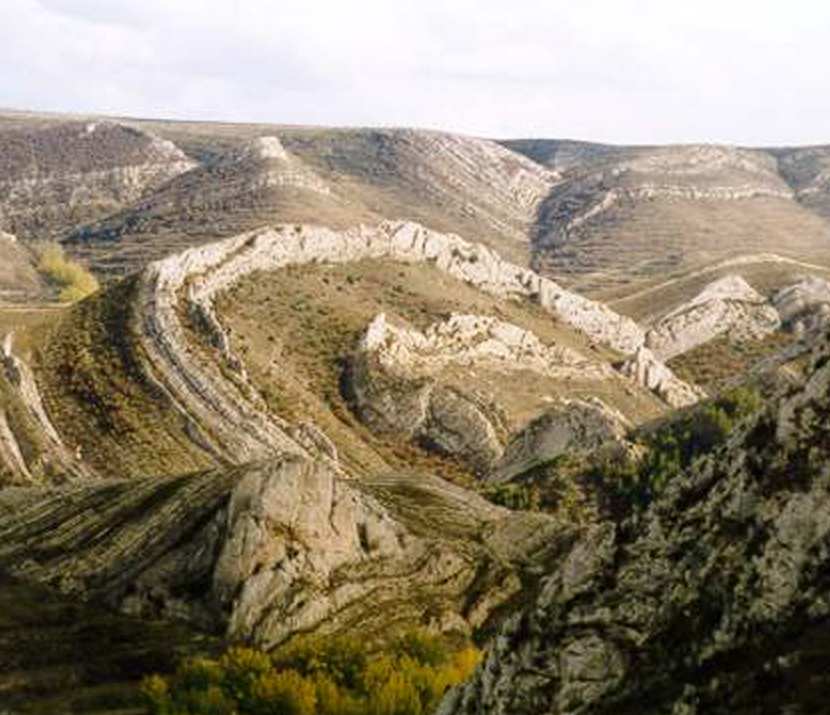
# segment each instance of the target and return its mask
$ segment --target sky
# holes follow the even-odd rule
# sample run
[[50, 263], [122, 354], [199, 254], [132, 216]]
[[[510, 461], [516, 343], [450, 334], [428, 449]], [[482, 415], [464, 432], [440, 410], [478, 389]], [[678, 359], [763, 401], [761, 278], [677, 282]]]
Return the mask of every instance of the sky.
[[716, 142], [755, 145], [830, 143], [830, 1], [815, 0], [0, 0], [0, 107], [148, 117], [328, 125], [431, 127], [490, 137], [561, 137], [621, 143]]

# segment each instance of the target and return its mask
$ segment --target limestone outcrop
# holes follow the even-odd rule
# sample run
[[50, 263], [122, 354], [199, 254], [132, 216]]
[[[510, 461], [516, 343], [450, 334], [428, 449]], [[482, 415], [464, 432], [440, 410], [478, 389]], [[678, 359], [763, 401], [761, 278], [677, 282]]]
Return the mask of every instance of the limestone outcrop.
[[454, 314], [444, 321], [432, 324], [423, 332], [390, 324], [384, 314], [380, 314], [370, 324], [361, 343], [360, 349], [374, 354], [386, 369], [405, 371], [412, 376], [433, 375], [448, 367], [488, 367], [504, 371], [526, 371], [556, 378], [594, 380], [611, 379], [615, 373], [607, 364], [589, 359], [569, 347], [544, 344], [536, 335], [520, 327], [489, 316]]
[[564, 454], [585, 454], [611, 444], [624, 445], [627, 433], [631, 425], [622, 414], [606, 405], [596, 397], [586, 400], [566, 399], [536, 418], [511, 438], [502, 457], [487, 476], [486, 481], [491, 482], [509, 481]]
[[815, 276], [811, 276], [795, 284], [781, 289], [772, 298], [773, 304], [778, 313], [783, 324], [795, 332], [811, 332], [824, 326], [830, 321], [830, 282]]
[[703, 390], [680, 379], [663, 363], [657, 359], [649, 348], [642, 345], [633, 356], [623, 363], [620, 369], [621, 373], [629, 377], [638, 384], [648, 388], [663, 399], [666, 403], [674, 407], [684, 407], [698, 402], [705, 394]]
[[[394, 477], [352, 480], [334, 472], [324, 462], [286, 456], [266, 463], [181, 477], [67, 487], [26, 499], [11, 494], [15, 507], [0, 523], [0, 567], [19, 577], [51, 584], [69, 595], [100, 599], [130, 613], [181, 618], [269, 649], [297, 632], [353, 632], [367, 637], [420, 623], [437, 630], [465, 632], [486, 622], [544, 563], [564, 547], [572, 532], [545, 515], [511, 512], [435, 478], [409, 479]], [[0, 512], [7, 496], [0, 492]]]
[[826, 669], [830, 543], [830, 469], [830, 365], [825, 352], [800, 390], [786, 392], [772, 406], [740, 428], [722, 449], [702, 460], [671, 482], [646, 511], [618, 528], [609, 524], [588, 528], [564, 559], [551, 570], [534, 602], [508, 620], [471, 682], [451, 693], [440, 708], [439, 715], [535, 715], [539, 713], [739, 714], [784, 712], [802, 715], [824, 711], [830, 679]]
[[666, 361], [693, 348], [706, 343], [721, 335], [726, 335], [735, 340], [758, 340], [776, 331], [780, 326], [780, 320], [775, 308], [739, 275], [730, 274], [710, 284], [694, 298], [659, 319], [646, 333], [646, 345], [658, 360]]
[[[554, 318], [598, 342], [627, 353], [642, 345], [643, 335], [637, 324], [599, 304], [569, 292], [533, 272], [508, 263], [485, 247], [469, 243], [456, 236], [439, 234], [412, 223], [385, 222], [374, 228], [362, 227], [337, 233], [324, 228], [286, 226], [258, 231], [190, 250], [151, 265], [142, 276], [136, 324], [152, 376], [167, 393], [176, 409], [203, 427], [204, 437], [217, 451], [241, 463], [288, 451], [296, 454], [305, 452], [290, 435], [292, 427], [269, 411], [247, 381], [241, 361], [231, 351], [228, 337], [214, 310], [215, 296], [252, 273], [274, 271], [290, 266], [319, 262], [341, 263], [380, 258], [402, 262], [424, 262], [482, 290], [506, 299], [523, 298], [535, 301]], [[223, 365], [217, 364], [216, 354], [193, 348], [193, 339], [205, 335], [206, 348], [218, 350]], [[456, 394], [445, 393], [442, 400], [457, 403]]]

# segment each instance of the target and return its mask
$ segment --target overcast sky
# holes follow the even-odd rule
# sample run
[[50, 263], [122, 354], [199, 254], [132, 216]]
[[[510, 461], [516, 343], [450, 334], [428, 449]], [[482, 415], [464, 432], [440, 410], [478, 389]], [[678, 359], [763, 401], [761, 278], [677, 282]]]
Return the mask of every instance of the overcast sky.
[[821, 0], [0, 0], [0, 106], [161, 117], [337, 125], [397, 125], [435, 127], [494, 137], [569, 137], [615, 142], [712, 141], [749, 144], [830, 143], [830, 1]]

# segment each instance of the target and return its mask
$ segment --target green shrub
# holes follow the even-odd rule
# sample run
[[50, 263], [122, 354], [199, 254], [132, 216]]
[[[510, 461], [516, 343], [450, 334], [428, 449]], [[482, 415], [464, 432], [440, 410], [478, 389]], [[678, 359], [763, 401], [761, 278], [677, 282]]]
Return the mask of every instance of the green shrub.
[[640, 440], [645, 448], [644, 456], [637, 462], [621, 460], [607, 460], [593, 466], [590, 476], [615, 503], [617, 512], [627, 512], [632, 508], [646, 506], [675, 478], [692, 465], [695, 460], [723, 445], [737, 425], [749, 416], [760, 411], [764, 404], [759, 391], [748, 388], [738, 388], [725, 393], [714, 400], [668, 421], [652, 432], [641, 436]]
[[154, 676], [145, 679], [142, 690], [154, 715], [422, 715], [433, 711], [447, 689], [466, 679], [480, 660], [480, 653], [472, 648], [449, 650], [441, 638], [413, 632], [398, 639], [383, 650], [371, 650], [364, 641], [338, 636], [300, 638], [270, 655], [249, 648], [232, 648], [218, 660], [196, 659], [183, 663], [171, 679]]
[[59, 296], [60, 300], [66, 302], [76, 302], [96, 292], [99, 287], [97, 279], [85, 268], [80, 264], [67, 258], [59, 244], [51, 243], [40, 249], [38, 267], [39, 272], [60, 289]]

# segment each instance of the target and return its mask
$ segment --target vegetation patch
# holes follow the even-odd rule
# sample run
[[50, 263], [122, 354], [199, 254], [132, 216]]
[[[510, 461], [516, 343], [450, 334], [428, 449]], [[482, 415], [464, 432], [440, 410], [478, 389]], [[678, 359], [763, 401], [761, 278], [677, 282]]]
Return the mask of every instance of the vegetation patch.
[[59, 244], [55, 243], [49, 243], [40, 249], [37, 267], [39, 271], [45, 278], [59, 289], [59, 299], [64, 302], [78, 302], [99, 290], [99, 284], [94, 275], [81, 264], [68, 258]]
[[247, 648], [233, 648], [218, 659], [197, 658], [184, 662], [172, 677], [151, 676], [144, 681], [143, 690], [154, 715], [421, 715], [434, 711], [447, 689], [465, 680], [480, 660], [481, 653], [472, 647], [451, 649], [440, 637], [411, 632], [381, 649], [371, 648], [362, 640], [344, 636], [301, 637], [271, 654]]

